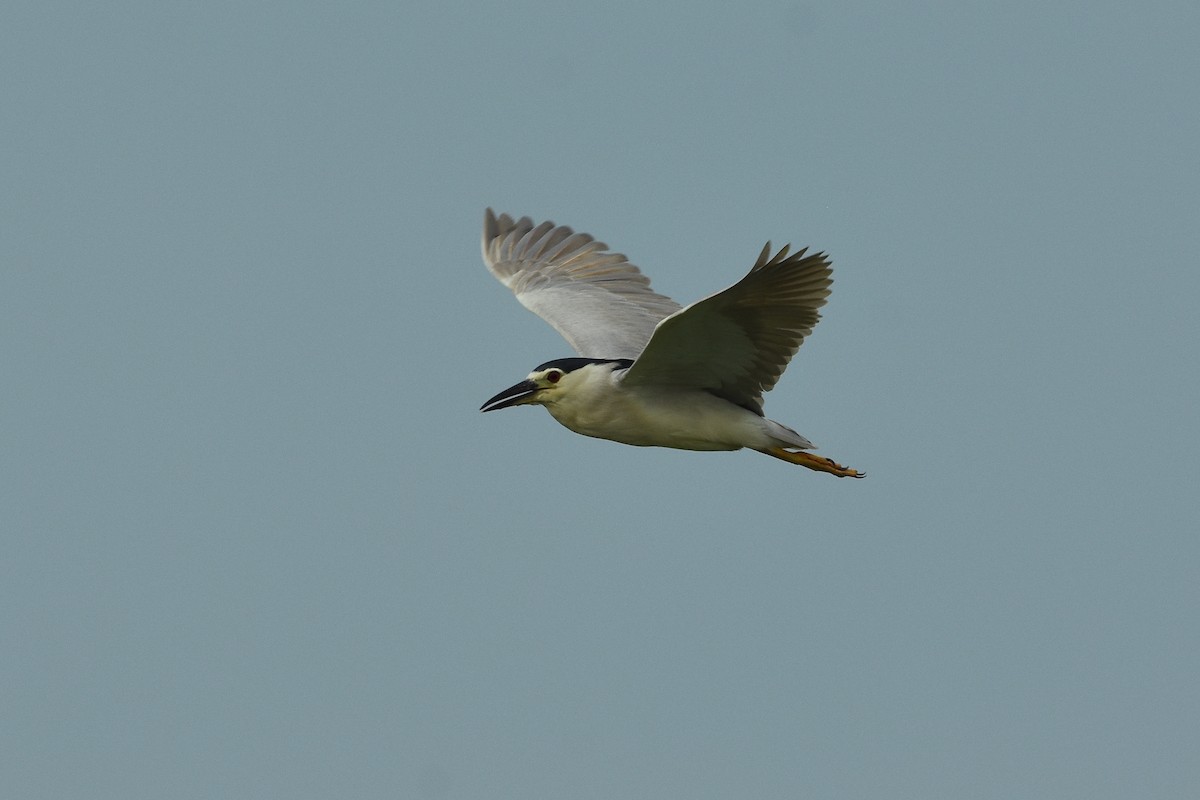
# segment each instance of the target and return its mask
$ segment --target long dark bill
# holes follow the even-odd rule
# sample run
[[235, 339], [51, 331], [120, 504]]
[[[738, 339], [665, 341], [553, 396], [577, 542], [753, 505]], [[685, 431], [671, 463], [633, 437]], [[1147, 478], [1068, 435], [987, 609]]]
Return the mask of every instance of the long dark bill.
[[538, 391], [538, 387], [530, 380], [525, 380], [502, 391], [484, 403], [480, 410], [484, 412], [501, 409], [521, 404], [528, 401]]

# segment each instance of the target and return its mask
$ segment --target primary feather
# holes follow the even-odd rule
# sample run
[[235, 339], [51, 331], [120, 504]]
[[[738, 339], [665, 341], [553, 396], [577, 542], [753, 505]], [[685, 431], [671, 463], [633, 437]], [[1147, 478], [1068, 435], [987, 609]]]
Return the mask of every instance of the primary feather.
[[528, 216], [515, 221], [505, 213], [497, 217], [491, 209], [486, 210], [482, 240], [483, 260], [491, 272], [516, 295], [520, 302], [555, 328], [580, 356], [591, 358], [635, 358], [645, 347], [660, 320], [681, 308], [672, 300], [651, 290], [649, 279], [622, 254], [609, 252], [607, 246], [588, 235], [547, 221], [536, 226]]

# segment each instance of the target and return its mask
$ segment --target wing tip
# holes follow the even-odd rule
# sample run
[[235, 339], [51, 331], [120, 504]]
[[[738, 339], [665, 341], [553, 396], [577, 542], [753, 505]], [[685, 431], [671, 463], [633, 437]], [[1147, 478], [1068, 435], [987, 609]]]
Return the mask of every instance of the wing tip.
[[505, 212], [498, 215], [489, 206], [485, 211], [482, 229], [481, 248], [484, 262], [490, 266], [505, 257], [505, 249], [510, 250], [521, 237], [533, 230], [534, 224], [528, 216], [516, 220]]
[[485, 211], [482, 229], [482, 238], [485, 249], [488, 242], [498, 237], [500, 229], [499, 222], [495, 213], [491, 207], [487, 207]]
[[790, 243], [786, 244], [773, 255], [771, 253], [771, 244], [769, 240], [760, 253], [750, 272], [755, 272], [768, 268], [774, 268], [786, 265], [792, 267], [805, 266], [821, 270], [831, 281], [832, 267], [832, 261], [826, 251], [809, 252], [809, 247], [804, 247], [792, 252]]

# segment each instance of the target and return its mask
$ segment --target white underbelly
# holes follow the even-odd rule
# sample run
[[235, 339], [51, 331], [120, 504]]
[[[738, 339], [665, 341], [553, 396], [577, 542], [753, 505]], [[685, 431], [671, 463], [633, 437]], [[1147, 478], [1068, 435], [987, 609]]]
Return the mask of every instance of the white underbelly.
[[659, 392], [652, 394], [609, 397], [602, 405], [584, 405], [564, 401], [546, 406], [558, 422], [577, 433], [637, 446], [654, 446], [693, 450], [734, 450], [744, 447], [762, 447], [768, 445], [761, 417], [712, 395], [702, 392]]

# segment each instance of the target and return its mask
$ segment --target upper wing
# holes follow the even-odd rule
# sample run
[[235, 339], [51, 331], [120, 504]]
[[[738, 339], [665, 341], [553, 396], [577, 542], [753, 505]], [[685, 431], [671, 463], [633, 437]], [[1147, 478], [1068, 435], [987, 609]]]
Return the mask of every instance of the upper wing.
[[651, 290], [649, 280], [621, 254], [608, 252], [607, 246], [587, 235], [547, 221], [535, 226], [528, 216], [515, 221], [505, 213], [497, 217], [490, 208], [485, 213], [482, 240], [483, 260], [493, 275], [514, 292], [519, 301], [558, 331], [580, 356], [595, 358], [635, 358], [645, 347], [660, 320], [681, 308], [676, 302]]
[[623, 379], [631, 385], [661, 385], [701, 388], [762, 415], [762, 394], [774, 387], [789, 361], [820, 318], [817, 310], [826, 303], [832, 281], [830, 264], [824, 252], [805, 256], [805, 249], [789, 257], [787, 245], [771, 259], [769, 241], [751, 270], [742, 280], [725, 290], [693, 304], [660, 322], [645, 348]]

